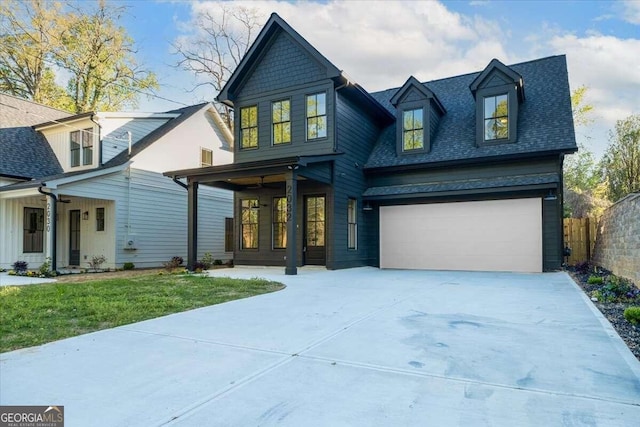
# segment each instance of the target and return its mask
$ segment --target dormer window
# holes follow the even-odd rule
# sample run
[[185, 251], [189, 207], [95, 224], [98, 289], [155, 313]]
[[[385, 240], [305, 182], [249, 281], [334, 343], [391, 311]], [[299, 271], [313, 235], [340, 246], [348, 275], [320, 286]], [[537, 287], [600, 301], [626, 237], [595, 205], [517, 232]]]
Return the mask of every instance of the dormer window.
[[508, 98], [508, 94], [502, 94], [500, 95], [484, 97], [484, 141], [493, 141], [509, 138], [509, 119]]
[[403, 151], [418, 150], [424, 149], [424, 108], [418, 108], [417, 109], [407, 110], [403, 111], [403, 122], [402, 145]]
[[516, 72], [499, 61], [494, 59], [473, 81], [469, 87], [476, 101], [476, 146], [517, 142], [517, 119], [519, 106], [524, 100], [524, 85], [522, 77]]
[[258, 148], [258, 107], [255, 105], [253, 106], [244, 107], [240, 109], [240, 120], [241, 124], [240, 131], [240, 142], [241, 140], [240, 149]]
[[391, 99], [390, 103], [396, 107], [396, 120], [397, 138], [396, 151], [397, 155], [411, 155], [430, 151], [433, 138], [441, 117], [445, 114], [445, 110], [436, 95], [423, 84], [413, 77], [410, 77]]
[[93, 162], [93, 130], [90, 128], [86, 129], [80, 130], [70, 132], [70, 167], [76, 167], [80, 166], [82, 158], [82, 165], [91, 165]]

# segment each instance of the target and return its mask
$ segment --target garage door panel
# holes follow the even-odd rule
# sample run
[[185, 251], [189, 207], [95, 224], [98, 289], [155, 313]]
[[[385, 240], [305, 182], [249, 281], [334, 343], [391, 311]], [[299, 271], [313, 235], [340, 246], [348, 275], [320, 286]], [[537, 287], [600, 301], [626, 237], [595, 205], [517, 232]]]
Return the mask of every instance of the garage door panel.
[[542, 271], [542, 218], [541, 199], [517, 199], [507, 200], [392, 206], [380, 207], [380, 256], [382, 268], [437, 269], [450, 270], [513, 271]]

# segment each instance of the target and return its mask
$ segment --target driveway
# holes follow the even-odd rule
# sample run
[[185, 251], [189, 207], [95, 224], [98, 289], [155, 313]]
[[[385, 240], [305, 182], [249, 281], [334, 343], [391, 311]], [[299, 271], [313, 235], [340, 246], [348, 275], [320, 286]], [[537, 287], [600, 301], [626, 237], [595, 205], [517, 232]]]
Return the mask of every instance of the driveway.
[[299, 276], [283, 276], [280, 269], [250, 269], [216, 270], [211, 274], [276, 279], [288, 285], [283, 291], [182, 313], [0, 355], [0, 404], [65, 405], [66, 426], [427, 426], [637, 426], [640, 419], [640, 365], [607, 322], [565, 273], [529, 274], [379, 270], [371, 268], [331, 271], [302, 269]]

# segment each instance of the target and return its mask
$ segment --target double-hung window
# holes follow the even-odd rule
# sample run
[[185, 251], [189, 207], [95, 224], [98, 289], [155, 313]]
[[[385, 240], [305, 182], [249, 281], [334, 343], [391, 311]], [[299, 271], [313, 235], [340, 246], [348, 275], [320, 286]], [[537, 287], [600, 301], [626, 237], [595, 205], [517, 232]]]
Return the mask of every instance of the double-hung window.
[[509, 133], [508, 100], [508, 94], [500, 94], [500, 95], [484, 97], [484, 104], [483, 108], [484, 112], [484, 141], [490, 141], [504, 139], [509, 139]]
[[348, 202], [347, 218], [348, 222], [348, 248], [353, 250], [357, 249], [357, 200], [349, 197]]
[[287, 201], [286, 197], [278, 197], [273, 199], [273, 249], [282, 249], [286, 248], [287, 242], [286, 226], [287, 220]]
[[43, 253], [44, 231], [44, 209], [40, 208], [34, 208], [24, 207], [23, 224], [23, 253]]
[[105, 231], [105, 208], [103, 207], [100, 207], [96, 208], [96, 231]]
[[209, 149], [203, 148], [201, 148], [200, 163], [202, 168], [203, 167], [212, 166], [213, 162], [213, 151]]
[[241, 249], [258, 249], [259, 216], [259, 201], [255, 198], [250, 199], [241, 199]]
[[82, 165], [91, 165], [93, 162], [93, 132], [91, 128], [74, 131], [70, 132], [70, 166], [75, 167], [80, 166], [82, 158]]
[[240, 148], [242, 149], [257, 148], [258, 146], [258, 106], [251, 106], [240, 108]]
[[416, 108], [418, 109], [406, 110], [403, 113], [403, 124], [402, 143], [403, 151], [420, 150], [424, 149], [424, 117], [423, 108]]
[[327, 123], [326, 100], [326, 93], [322, 92], [306, 96], [306, 139], [311, 140], [323, 138], [327, 138]]
[[290, 100], [281, 100], [272, 103], [272, 130], [273, 144], [276, 145], [290, 143], [291, 141], [291, 129], [290, 106]]

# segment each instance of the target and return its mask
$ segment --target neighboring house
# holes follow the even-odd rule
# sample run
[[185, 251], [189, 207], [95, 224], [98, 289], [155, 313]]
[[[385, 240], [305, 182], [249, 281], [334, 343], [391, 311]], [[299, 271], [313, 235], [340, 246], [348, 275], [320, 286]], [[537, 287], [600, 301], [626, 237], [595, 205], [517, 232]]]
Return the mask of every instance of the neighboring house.
[[[161, 113], [133, 113], [95, 112], [73, 115], [0, 93], [0, 267], [8, 268], [17, 260], [27, 261], [30, 268], [37, 268], [50, 257], [54, 269], [73, 267], [86, 268], [93, 256], [106, 256], [104, 267], [117, 268], [130, 261], [137, 267], [160, 266], [174, 256], [186, 256], [187, 196], [186, 185], [163, 176], [161, 172], [175, 166], [190, 168], [233, 162], [232, 136], [211, 104], [207, 103]], [[208, 188], [201, 191], [200, 254], [210, 251], [215, 258], [225, 260], [233, 257], [228, 238], [225, 247], [225, 227], [231, 230], [233, 213], [231, 191]]]
[[[188, 178], [191, 203], [205, 185], [235, 190], [235, 264], [282, 265], [288, 274], [296, 274], [296, 266], [323, 265], [330, 269], [364, 266], [454, 270], [547, 271], [562, 267], [562, 156], [576, 151], [565, 56], [555, 56], [508, 66], [494, 59], [480, 72], [422, 83], [410, 76], [402, 87], [369, 94], [331, 63], [278, 16], [273, 14], [217, 98], [235, 109], [235, 161], [234, 165], [165, 172], [173, 178]], [[190, 209], [190, 263], [197, 249], [195, 236], [197, 210]]]

